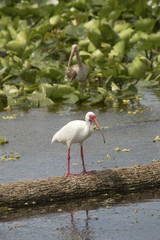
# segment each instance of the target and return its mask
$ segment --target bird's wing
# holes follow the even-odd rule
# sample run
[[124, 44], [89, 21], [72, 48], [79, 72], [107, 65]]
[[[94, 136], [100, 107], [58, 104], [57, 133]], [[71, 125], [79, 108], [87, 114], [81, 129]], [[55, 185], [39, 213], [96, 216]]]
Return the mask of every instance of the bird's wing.
[[69, 81], [73, 81], [76, 77], [77, 75], [77, 71], [76, 67], [77, 69], [76, 65], [72, 65], [74, 66], [69, 67], [67, 71], [67, 77], [71, 80]]

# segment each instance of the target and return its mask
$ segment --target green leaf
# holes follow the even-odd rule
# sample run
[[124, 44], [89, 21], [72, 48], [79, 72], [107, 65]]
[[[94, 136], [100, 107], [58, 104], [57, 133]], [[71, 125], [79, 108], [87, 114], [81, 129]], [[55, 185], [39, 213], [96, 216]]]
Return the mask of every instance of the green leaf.
[[58, 26], [61, 21], [61, 19], [60, 15], [55, 15], [53, 16], [49, 19], [50, 24], [54, 27], [57, 26]]
[[80, 51], [79, 53], [82, 58], [83, 59], [87, 59], [91, 57], [92, 55], [86, 51]]
[[38, 91], [34, 91], [34, 92], [27, 96], [28, 101], [29, 99], [30, 105], [30, 106], [35, 107], [42, 107], [54, 105], [54, 103], [51, 99], [47, 98], [41, 93]]
[[118, 35], [114, 30], [108, 23], [105, 18], [101, 20], [100, 28], [101, 34], [102, 39], [103, 37], [103, 41], [108, 43], [112, 42], [112, 44], [117, 42], [119, 40], [119, 36]]
[[12, 85], [5, 85], [4, 87], [4, 91], [9, 98], [13, 98], [18, 96], [19, 92], [18, 88], [16, 86]]
[[149, 35], [149, 39], [150, 39], [154, 48], [160, 47], [160, 33], [153, 33]]
[[7, 68], [6, 67], [2, 67], [0, 70], [0, 76], [1, 76], [5, 73]]
[[86, 50], [88, 49], [89, 42], [88, 38], [87, 40], [83, 39], [82, 41], [81, 39], [78, 43], [78, 45], [81, 49], [82, 48]]
[[3, 38], [0, 38], [0, 48], [2, 49], [6, 46], [7, 42], [7, 39]]
[[7, 50], [10, 50], [16, 52], [20, 54], [22, 53], [25, 47], [26, 43], [26, 33], [23, 31], [22, 31], [18, 33], [15, 40], [9, 41], [6, 46]]
[[53, 85], [47, 83], [43, 83], [39, 85], [39, 91], [45, 96], [49, 98], [50, 98], [51, 94], [52, 96], [53, 89]]
[[92, 105], [90, 106], [94, 105], [101, 103], [104, 103], [105, 100], [107, 95], [107, 91], [103, 88], [98, 87], [100, 88], [97, 89], [99, 94], [97, 94], [93, 96], [92, 96], [90, 105]]
[[68, 25], [64, 28], [63, 32], [64, 32], [68, 35], [75, 37], [77, 37], [77, 30], [76, 26], [72, 25]]
[[140, 31], [136, 31], [131, 37], [129, 40], [129, 44], [132, 45], [137, 43], [138, 41], [143, 40], [144, 40], [144, 41], [148, 39], [148, 34], [144, 33], [146, 32]]
[[10, 23], [8, 26], [8, 30], [10, 34], [10, 35], [13, 40], [16, 39], [17, 35], [17, 32], [16, 31]]
[[152, 47], [152, 41], [149, 39], [145, 39], [147, 40], [143, 40], [140, 44], [138, 48], [138, 51], [143, 51], [150, 50]]
[[75, 91], [74, 93], [78, 98], [80, 102], [84, 102], [86, 100], [90, 97], [90, 93], [88, 91], [86, 95], [83, 94], [79, 91]]
[[104, 54], [98, 49], [96, 50], [92, 53], [92, 57], [96, 62], [99, 61], [104, 61]]
[[35, 83], [36, 79], [36, 78], [38, 71], [37, 69], [27, 69], [23, 71], [21, 75], [22, 80], [28, 83]]
[[78, 96], [77, 96], [73, 93], [69, 93], [71, 94], [66, 94], [62, 97], [67, 100], [63, 100], [63, 103], [68, 104], [74, 104], [78, 102], [79, 100]]
[[90, 31], [89, 33], [88, 31], [88, 37], [89, 39], [96, 48], [99, 48], [103, 38], [102, 39], [102, 35], [99, 29], [100, 28], [94, 28], [93, 30], [93, 27]]
[[54, 103], [51, 99], [47, 98], [43, 98], [45, 99], [40, 99], [39, 102], [39, 107], [47, 107], [55, 105], [54, 104]]
[[103, 53], [109, 53], [111, 50], [111, 45], [107, 43], [102, 42], [101, 45], [101, 46]]
[[139, 80], [140, 78], [144, 77], [145, 73], [150, 69], [150, 64], [151, 64], [149, 60], [143, 56], [141, 55], [137, 56], [136, 56], [132, 62], [131, 64], [130, 62], [128, 69], [129, 75], [133, 77], [134, 78]]
[[123, 40], [128, 41], [129, 40], [131, 36], [134, 31], [132, 28], [127, 28], [129, 29], [125, 29], [119, 33], [120, 38]]
[[99, 28], [99, 21], [93, 18], [91, 20], [85, 23], [84, 22], [84, 27], [88, 29], [89, 30], [91, 30], [93, 28], [94, 29], [95, 28]]
[[114, 9], [116, 10], [112, 10], [109, 14], [109, 19], [113, 19], [111, 20], [116, 21], [119, 17], [121, 13], [121, 10], [119, 9]]
[[130, 28], [131, 24], [127, 22], [124, 20], [120, 21], [119, 20], [116, 24], [115, 22], [114, 28], [113, 28], [115, 32], [119, 33], [129, 28]]
[[119, 42], [115, 44], [113, 48], [109, 54], [109, 59], [115, 59], [117, 61], [121, 62], [124, 56], [125, 46], [125, 41], [119, 41]]
[[118, 91], [120, 91], [120, 88], [113, 82], [111, 82], [111, 87], [113, 92]]
[[0, 25], [4, 26], [2, 25], [7, 26], [9, 26], [7, 25], [12, 24], [12, 20], [11, 16], [2, 16], [0, 20]]
[[50, 96], [50, 98], [54, 100], [54, 99], [58, 99], [65, 98], [65, 94], [66, 95], [74, 92], [74, 89], [71, 87], [67, 85], [59, 84], [54, 84], [53, 87], [52, 92]]
[[138, 91], [134, 84], [130, 83], [128, 83], [128, 86], [122, 89], [122, 93], [123, 97], [128, 97], [135, 96], [136, 95]]
[[53, 81], [57, 81], [57, 79], [61, 79], [64, 73], [63, 70], [62, 66], [61, 69], [58, 65], [48, 66], [50, 67], [45, 67], [45, 65], [42, 66], [46, 68], [41, 69], [40, 76], [43, 77], [49, 78], [53, 80]]
[[155, 22], [155, 20], [151, 18], [143, 18], [136, 20], [134, 23], [135, 28], [137, 31], [141, 31], [149, 33], [151, 32], [154, 26]]

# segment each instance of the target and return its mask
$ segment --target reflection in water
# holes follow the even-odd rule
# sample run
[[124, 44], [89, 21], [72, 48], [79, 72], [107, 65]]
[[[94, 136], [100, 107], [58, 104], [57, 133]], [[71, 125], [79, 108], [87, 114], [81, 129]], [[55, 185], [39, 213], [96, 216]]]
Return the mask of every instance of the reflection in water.
[[147, 190], [142, 192], [134, 192], [127, 194], [122, 195], [113, 193], [109, 194], [103, 194], [98, 197], [93, 198], [75, 199], [74, 201], [60, 202], [45, 206], [44, 205], [40, 206], [27, 206], [24, 208], [8, 208], [4, 207], [0, 208], [0, 221], [3, 222], [7, 221], [6, 222], [22, 218], [28, 218], [33, 216], [38, 215], [53, 213], [61, 213], [59, 212], [68, 213], [66, 212], [71, 213], [71, 225], [75, 224], [73, 216], [75, 212], [84, 211], [85, 209], [86, 213], [86, 220], [90, 219], [88, 216], [88, 211], [91, 210], [95, 210], [101, 207], [120, 205], [118, 204], [122, 205], [121, 206], [126, 204], [133, 203], [145, 202], [152, 199], [160, 199], [160, 189], [155, 189], [151, 190]]
[[[4, 209], [0, 209], [1, 212], [0, 217], [3, 227], [4, 234], [8, 233], [8, 238], [2, 238], [6, 240], [11, 239], [11, 235], [17, 236], [18, 233], [19, 238], [13, 238], [19, 240], [23, 239], [28, 240], [23, 236], [26, 236], [26, 232], [34, 232], [34, 236], [38, 235], [38, 238], [33, 238], [36, 240], [43, 236], [41, 239], [50, 239], [46, 236], [51, 236], [55, 239], [60, 240], [82, 240], [104, 239], [104, 233], [106, 238], [106, 234], [112, 237], [116, 235], [114, 239], [130, 239], [130, 230], [134, 236], [133, 227], [138, 230], [142, 228], [142, 223], [147, 227], [154, 222], [158, 215], [157, 209], [150, 209], [143, 210], [143, 207], [147, 201], [150, 206], [157, 201], [152, 199], [160, 199], [160, 189], [155, 189], [151, 191], [139, 192], [131, 193], [127, 195], [113, 194], [108, 195], [104, 194], [96, 198], [74, 200], [67, 203], [61, 202], [46, 206], [40, 206], [28, 207], [21, 209], [14, 209], [10, 210]], [[135, 208], [138, 209], [137, 205], [143, 206], [135, 214]], [[121, 238], [118, 237], [120, 233], [119, 230], [122, 226]], [[134, 203], [137, 203], [131, 208], [127, 206]], [[152, 219], [143, 218], [149, 215]], [[94, 216], [95, 212], [97, 212], [99, 216]], [[119, 225], [115, 228], [115, 221]], [[159, 229], [156, 223], [154, 226]], [[38, 234], [35, 227], [38, 227]], [[122, 235], [128, 236], [126, 238]]]
[[86, 215], [86, 216], [83, 222], [81, 221], [80, 225], [79, 223], [78, 225], [78, 221], [74, 220], [76, 213], [72, 212], [70, 214], [71, 219], [71, 223], [69, 227], [67, 226], [66, 226], [61, 229], [59, 229], [61, 234], [61, 238], [62, 240], [65, 239], [77, 240], [78, 239], [85, 239], [89, 240], [94, 239], [92, 235], [93, 235], [91, 229], [89, 227], [88, 220], [89, 222], [88, 214], [88, 210], [84, 211], [83, 210], [82, 215], [85, 211]]

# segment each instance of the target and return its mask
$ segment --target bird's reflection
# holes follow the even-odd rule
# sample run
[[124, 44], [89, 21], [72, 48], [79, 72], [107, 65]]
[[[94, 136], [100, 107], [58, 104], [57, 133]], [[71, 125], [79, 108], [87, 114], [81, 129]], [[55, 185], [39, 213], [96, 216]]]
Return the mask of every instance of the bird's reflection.
[[[74, 217], [74, 212], [72, 212], [70, 213], [71, 219], [71, 223], [73, 227], [75, 226]], [[86, 226], [88, 226], [88, 210], [85, 210], [86, 214], [86, 220], [85, 218]]]
[[75, 220], [75, 215], [77, 215], [77, 212], [71, 212], [70, 215], [70, 225], [69, 227], [67, 226], [61, 231], [62, 237], [61, 239], [74, 240], [81, 239], [85, 239], [90, 240], [94, 239], [93, 236], [92, 230], [90, 229], [89, 224], [88, 210], [86, 210], [84, 211], [86, 216], [83, 221], [84, 222], [78, 223], [78, 220]]

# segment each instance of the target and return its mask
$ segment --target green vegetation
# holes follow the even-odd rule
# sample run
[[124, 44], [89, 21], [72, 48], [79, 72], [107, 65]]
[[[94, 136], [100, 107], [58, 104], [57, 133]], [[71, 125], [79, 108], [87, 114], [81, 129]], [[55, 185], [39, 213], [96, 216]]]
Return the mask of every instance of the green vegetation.
[[4, 138], [0, 138], [0, 145], [2, 145], [6, 143], [8, 143], [8, 141]]
[[13, 161], [18, 160], [20, 158], [20, 154], [18, 153], [13, 154], [12, 152], [10, 153], [8, 154], [10, 155], [7, 155], [1, 156], [1, 161], [3, 162], [12, 160]]
[[[23, 0], [25, 1], [12, 0], [8, 1], [1, 1], [0, 6], [0, 106], [1, 110], [8, 105], [13, 106], [31, 107], [52, 106], [55, 102], [59, 101], [63, 104], [88, 104], [92, 105], [100, 103], [107, 103], [108, 100], [113, 101], [116, 99], [135, 99], [138, 93], [136, 86], [137, 82], [141, 80], [150, 82], [155, 85], [159, 85], [160, 79], [160, 58], [159, 54], [160, 44], [160, 8], [158, 0], [145, 1], [143, 0], [128, 0], [124, 1], [118, 0], [81, 0], [71, 1], [43, 0], [39, 1], [33, 0]], [[65, 78], [65, 73], [72, 43], [78, 43], [81, 57], [85, 63], [90, 68], [90, 72], [87, 93], [82, 94], [78, 87], [69, 85]]]

